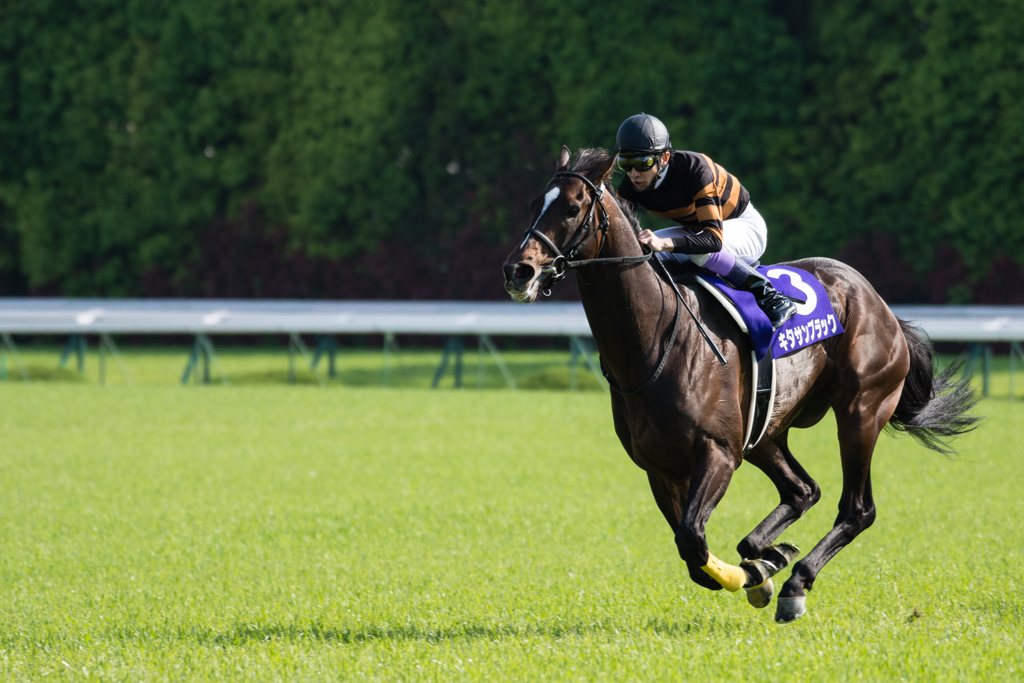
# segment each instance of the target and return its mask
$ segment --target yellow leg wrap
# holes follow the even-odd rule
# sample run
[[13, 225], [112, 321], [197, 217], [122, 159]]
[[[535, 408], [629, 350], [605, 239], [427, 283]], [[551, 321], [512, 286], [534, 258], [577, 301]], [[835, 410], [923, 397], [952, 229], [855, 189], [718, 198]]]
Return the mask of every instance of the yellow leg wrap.
[[701, 569], [714, 579], [725, 589], [731, 592], [737, 591], [743, 587], [747, 580], [746, 572], [739, 567], [727, 564], [723, 562], [714, 556], [709, 554], [708, 563]]

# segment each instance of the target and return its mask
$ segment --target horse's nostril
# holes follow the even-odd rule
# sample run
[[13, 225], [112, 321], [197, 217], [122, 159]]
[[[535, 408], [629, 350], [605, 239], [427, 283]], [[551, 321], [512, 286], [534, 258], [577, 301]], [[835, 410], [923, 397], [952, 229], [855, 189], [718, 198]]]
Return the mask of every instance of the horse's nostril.
[[523, 263], [519, 263], [515, 268], [513, 274], [516, 279], [527, 279], [532, 275], [533, 269], [529, 266]]

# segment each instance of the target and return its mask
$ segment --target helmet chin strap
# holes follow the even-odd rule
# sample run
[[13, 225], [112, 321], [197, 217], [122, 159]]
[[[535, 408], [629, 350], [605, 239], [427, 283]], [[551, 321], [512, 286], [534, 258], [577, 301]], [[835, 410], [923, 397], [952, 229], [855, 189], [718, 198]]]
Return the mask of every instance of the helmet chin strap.
[[652, 182], [650, 189], [657, 186], [667, 169], [667, 164], [663, 164], [659, 158], [658, 164], [659, 170]]

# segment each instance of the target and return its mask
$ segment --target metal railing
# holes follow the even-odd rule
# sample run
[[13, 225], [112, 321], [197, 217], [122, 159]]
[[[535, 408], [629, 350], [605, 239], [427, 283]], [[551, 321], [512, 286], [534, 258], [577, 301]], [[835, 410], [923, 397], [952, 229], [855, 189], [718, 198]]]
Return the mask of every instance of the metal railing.
[[[443, 335], [451, 340], [435, 376], [434, 387], [450, 361], [461, 371], [462, 337], [478, 337], [480, 359], [487, 350], [512, 388], [516, 385], [491, 338], [498, 336], [568, 336], [575, 361], [580, 357], [597, 373], [588, 338], [592, 335], [581, 303], [541, 302], [527, 306], [511, 302], [309, 301], [0, 298], [0, 376], [7, 376], [7, 354], [25, 379], [29, 374], [19, 359], [13, 335], [67, 335], [70, 339], [62, 357], [62, 365], [73, 354], [82, 357], [85, 335], [99, 337], [103, 375], [108, 352], [128, 379], [112, 335], [191, 335], [195, 340], [182, 382], [201, 371], [203, 380], [209, 382], [211, 365], [217, 371], [213, 335], [284, 334], [289, 338], [289, 375], [294, 381], [296, 356], [300, 354], [314, 370], [322, 357], [327, 356], [332, 377], [337, 335], [383, 334], [386, 384], [396, 335]], [[988, 395], [993, 342], [1010, 343], [1011, 399], [1017, 357], [1024, 361], [1024, 306], [895, 306], [890, 308], [899, 317], [920, 327], [934, 341], [967, 342], [972, 350], [965, 370], [972, 373], [980, 363], [983, 374], [983, 392]], [[315, 335], [319, 341], [312, 354], [302, 341], [302, 335]]]

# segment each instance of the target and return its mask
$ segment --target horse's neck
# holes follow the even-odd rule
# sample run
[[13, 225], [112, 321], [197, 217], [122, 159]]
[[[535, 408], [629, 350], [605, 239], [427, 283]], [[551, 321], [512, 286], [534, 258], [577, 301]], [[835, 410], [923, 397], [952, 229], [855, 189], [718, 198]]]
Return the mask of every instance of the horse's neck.
[[[647, 378], [662, 346], [659, 342], [667, 327], [672, 325], [676, 311], [675, 293], [655, 272], [650, 263], [630, 265], [588, 266], [576, 271], [581, 297], [595, 341], [602, 358], [616, 380], [624, 390], [642, 384]], [[616, 211], [612, 217], [607, 240], [600, 257], [640, 256], [642, 252], [634, 234], [625, 217]], [[690, 327], [682, 320], [679, 341], [684, 343]]]

